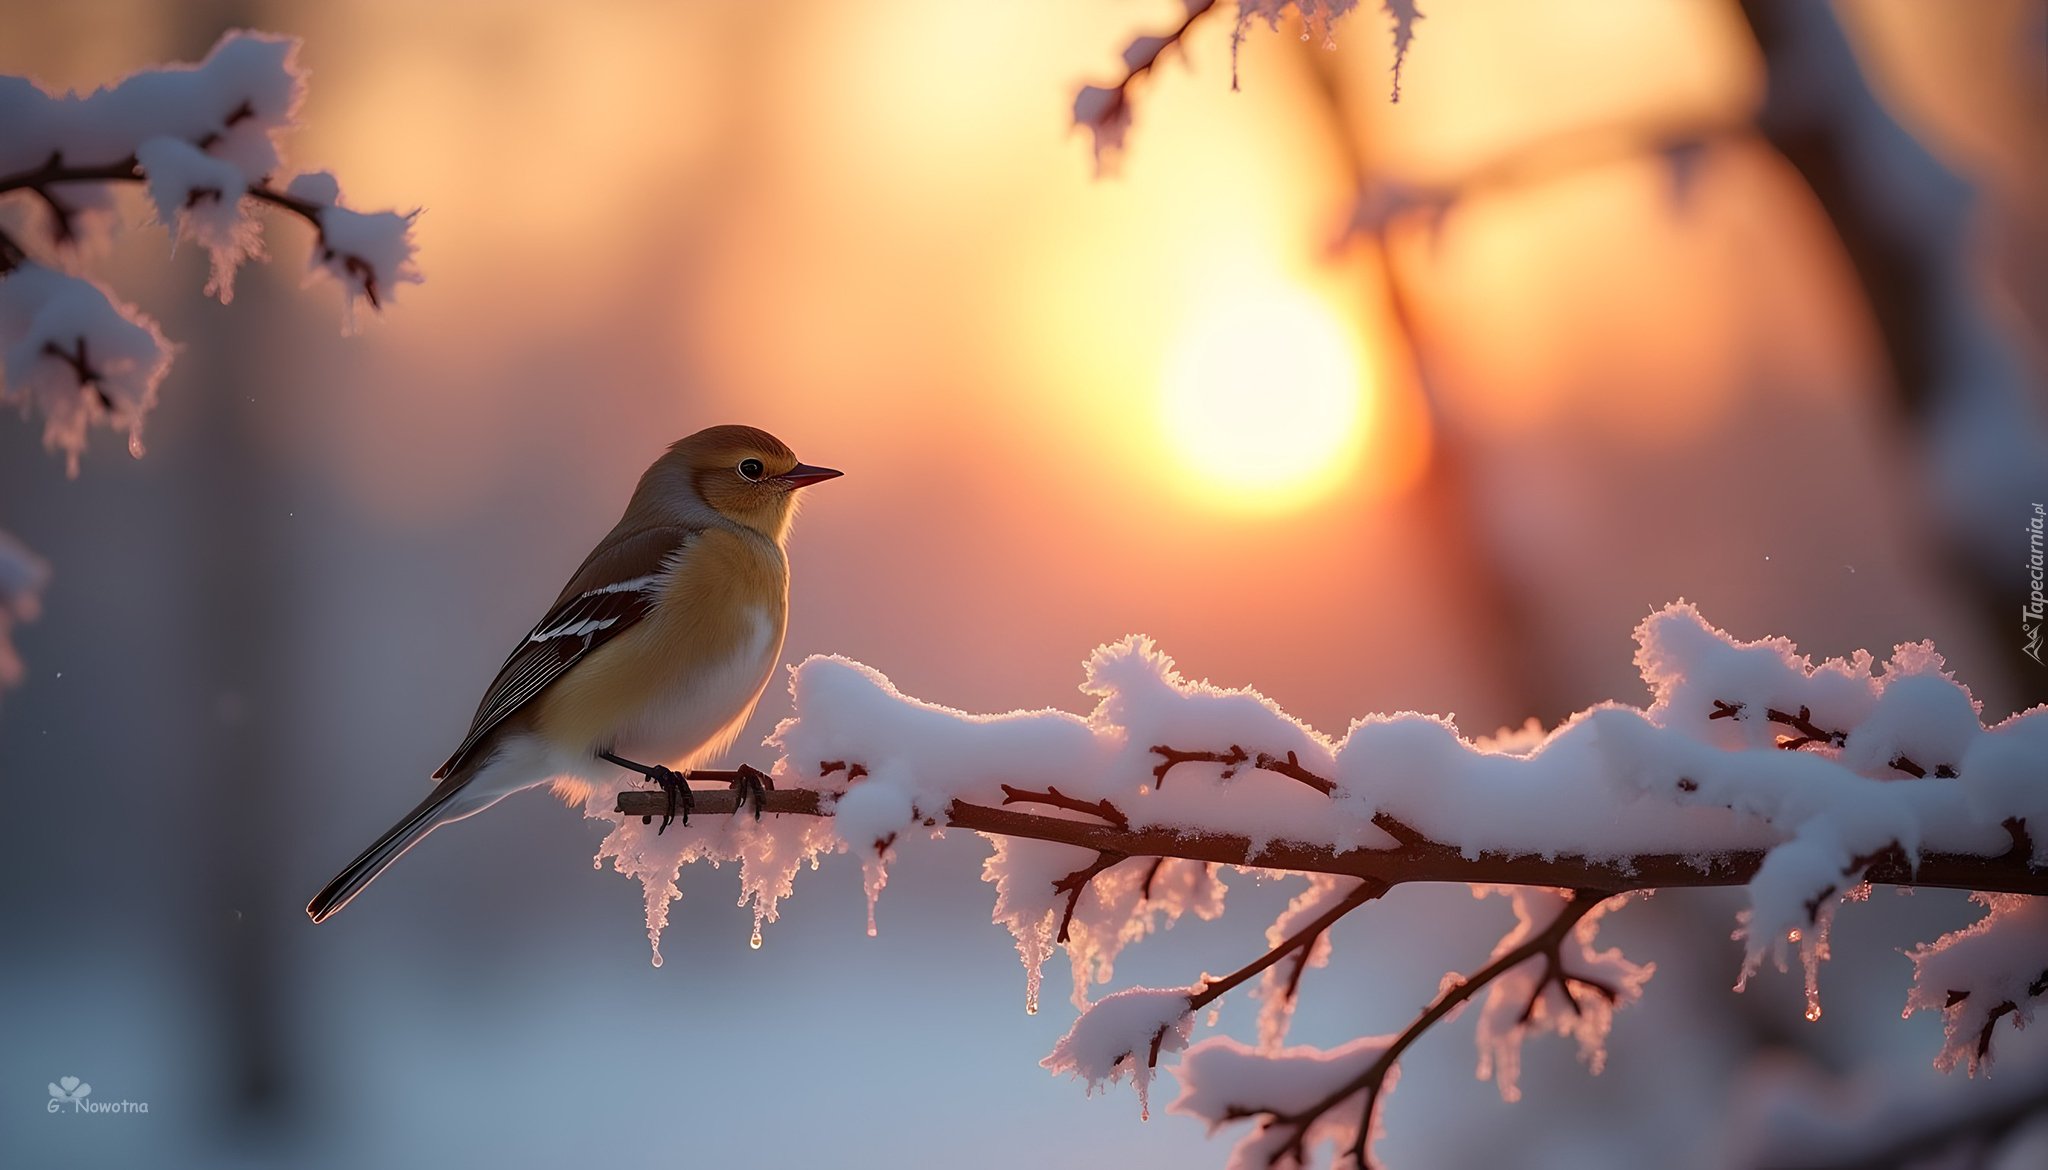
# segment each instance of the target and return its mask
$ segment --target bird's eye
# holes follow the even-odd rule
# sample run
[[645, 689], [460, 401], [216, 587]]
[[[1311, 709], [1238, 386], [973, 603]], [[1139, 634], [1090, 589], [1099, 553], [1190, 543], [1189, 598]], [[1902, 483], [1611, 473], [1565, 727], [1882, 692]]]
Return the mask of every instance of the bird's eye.
[[740, 462], [737, 469], [742, 477], [750, 481], [758, 481], [764, 473], [765, 469], [764, 464], [759, 459], [749, 458]]

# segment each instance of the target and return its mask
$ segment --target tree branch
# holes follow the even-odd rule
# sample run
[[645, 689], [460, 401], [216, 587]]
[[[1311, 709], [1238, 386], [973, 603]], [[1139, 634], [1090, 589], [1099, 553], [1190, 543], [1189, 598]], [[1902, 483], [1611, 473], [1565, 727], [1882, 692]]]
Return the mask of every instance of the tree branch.
[[1360, 906], [1383, 895], [1389, 888], [1385, 883], [1367, 879], [1343, 899], [1263, 956], [1228, 976], [1218, 979], [1205, 979], [1201, 991], [1190, 998], [1190, 1011], [1200, 1010], [1279, 961], [1291, 952], [1299, 952], [1302, 962], [1295, 969], [1286, 994], [1291, 998], [1307, 958], [1317, 939], [1340, 919]]
[[[50, 188], [58, 184], [86, 182], [143, 182], [147, 179], [133, 155], [115, 162], [93, 166], [66, 165], [61, 152], [54, 153], [37, 169], [0, 176], [0, 196], [19, 190], [31, 191], [47, 205], [58, 220], [58, 239], [68, 239], [70, 209], [56, 199]], [[291, 195], [263, 181], [248, 185], [246, 197], [295, 213], [324, 235], [321, 217], [323, 205]], [[27, 257], [25, 253], [13, 239], [0, 235], [0, 276]]]
[[1357, 1135], [1350, 1150], [1354, 1166], [1362, 1170], [1368, 1165], [1366, 1151], [1377, 1104], [1386, 1079], [1404, 1052], [1421, 1035], [1495, 979], [1534, 957], [1543, 956], [1547, 968], [1533, 995], [1538, 998], [1554, 973], [1562, 971], [1561, 944], [1573, 927], [1607, 897], [1595, 891], [1575, 890], [1563, 910], [1546, 928], [1500, 956], [1472, 976], [1447, 987], [1363, 1072], [1299, 1112], [1281, 1115], [1268, 1110], [1232, 1110], [1231, 1114], [1239, 1118], [1264, 1117], [1264, 1128], [1283, 1127], [1291, 1132], [1288, 1141], [1269, 1155], [1269, 1167], [1289, 1157], [1297, 1167], [1307, 1165], [1306, 1139], [1312, 1125], [1354, 1095], [1365, 1093]]
[[[1618, 858], [1485, 852], [1468, 859], [1458, 847], [1425, 840], [1392, 848], [1337, 851], [1327, 845], [1285, 840], [1268, 841], [1255, 850], [1245, 835], [1157, 826], [1127, 828], [956, 800], [947, 804], [942, 817], [945, 826], [1135, 857], [1170, 857], [1203, 862], [1355, 877], [1395, 885], [1418, 882], [1447, 882], [1583, 889], [1612, 894], [1644, 889], [1741, 886], [1751, 881], [1763, 861], [1764, 850], [1742, 850], [1715, 854], [1647, 853]], [[1916, 865], [1896, 846], [1875, 857], [1863, 875], [1871, 884], [2048, 895], [2048, 870], [2032, 867], [2028, 850], [2016, 847], [1999, 856], [1923, 852]], [[762, 812], [783, 815], [830, 815], [831, 792], [783, 785], [767, 794]], [[645, 820], [663, 814], [666, 798], [660, 791], [635, 789], [619, 792], [616, 810]], [[695, 794], [700, 816], [736, 812], [731, 790], [709, 789]], [[695, 771], [690, 778], [726, 786], [737, 772]]]

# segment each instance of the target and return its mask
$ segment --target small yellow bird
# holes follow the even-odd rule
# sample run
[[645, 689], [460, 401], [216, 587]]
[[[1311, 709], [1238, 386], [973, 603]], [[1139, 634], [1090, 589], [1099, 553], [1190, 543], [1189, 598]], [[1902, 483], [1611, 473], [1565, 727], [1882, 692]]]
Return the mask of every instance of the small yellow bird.
[[[422, 803], [339, 873], [306, 907], [316, 924], [334, 914], [415, 843], [442, 825], [473, 815], [514, 792], [551, 782], [568, 796], [586, 792], [617, 765], [654, 779], [669, 793], [672, 816], [680, 799], [686, 824], [691, 800], [684, 772], [694, 763], [725, 749], [747, 720], [779, 660], [787, 618], [788, 564], [784, 547], [799, 489], [843, 473], [801, 463], [785, 444], [761, 429], [718, 425], [678, 441], [643, 474], [622, 518], [589, 555], [549, 610], [516, 647], [481, 700], [466, 738], [434, 775], [440, 782]], [[758, 817], [760, 773], [742, 768], [742, 800], [752, 793]]]

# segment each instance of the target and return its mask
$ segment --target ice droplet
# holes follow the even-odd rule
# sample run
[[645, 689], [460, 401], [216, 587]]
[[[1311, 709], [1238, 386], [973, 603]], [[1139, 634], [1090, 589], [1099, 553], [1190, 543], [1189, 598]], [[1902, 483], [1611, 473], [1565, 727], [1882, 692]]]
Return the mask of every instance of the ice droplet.
[[1036, 1015], [1039, 1010], [1039, 988], [1036, 979], [1028, 982], [1025, 1008], [1027, 1015]]
[[653, 952], [651, 961], [653, 966], [659, 969], [663, 964], [663, 958], [658, 949]]
[[131, 456], [136, 459], [142, 459], [146, 453], [144, 445], [138, 433], [131, 433], [128, 442], [128, 450]]
[[1804, 1014], [1806, 1019], [1810, 1022], [1816, 1021], [1822, 1016], [1822, 1009], [1818, 1002], [1810, 1002], [1807, 1007]]
[[1800, 941], [1802, 936], [1801, 931], [1795, 928], [1788, 931], [1787, 939], [1791, 942], [1796, 943]]
[[761, 948], [763, 939], [761, 933], [757, 927], [752, 934], [750, 940], [750, 948], [756, 950]]
[[873, 921], [871, 912], [870, 920], [867, 927], [867, 936], [872, 938], [878, 936], [877, 928]]

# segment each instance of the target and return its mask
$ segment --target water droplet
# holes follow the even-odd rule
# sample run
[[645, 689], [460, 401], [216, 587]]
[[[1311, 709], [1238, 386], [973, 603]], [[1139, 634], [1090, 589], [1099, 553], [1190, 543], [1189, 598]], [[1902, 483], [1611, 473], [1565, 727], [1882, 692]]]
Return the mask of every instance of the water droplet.
[[1141, 1122], [1149, 1122], [1150, 1116], [1149, 1109], [1149, 1105], [1141, 1107]]
[[1795, 928], [1788, 931], [1787, 939], [1791, 942], [1796, 943], [1800, 941], [1802, 937], [1801, 931]]
[[1039, 1009], [1038, 988], [1034, 982], [1027, 987], [1027, 992], [1025, 1009], [1028, 1015], [1036, 1015]]
[[663, 959], [660, 953], [657, 951], [652, 954], [652, 965], [657, 968], [663, 966]]
[[1805, 1018], [1810, 1022], [1816, 1021], [1822, 1016], [1822, 1010], [1819, 1004], [1816, 1002], [1808, 1005], [1805, 1011]]
[[131, 433], [128, 443], [128, 451], [134, 459], [141, 459], [147, 453], [138, 433]]
[[878, 933], [876, 926], [871, 922], [867, 928], [867, 937], [877, 937]]
[[761, 948], [763, 939], [760, 932], [757, 928], [752, 934], [750, 940], [750, 948], [756, 950]]

